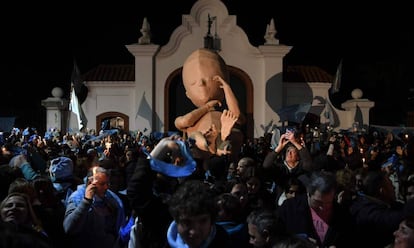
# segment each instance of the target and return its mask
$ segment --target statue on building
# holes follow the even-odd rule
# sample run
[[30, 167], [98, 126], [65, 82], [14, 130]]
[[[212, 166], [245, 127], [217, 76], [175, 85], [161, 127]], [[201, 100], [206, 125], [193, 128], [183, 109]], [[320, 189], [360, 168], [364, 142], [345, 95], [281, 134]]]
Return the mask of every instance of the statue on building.
[[266, 28], [266, 32], [264, 37], [265, 41], [265, 45], [278, 45], [279, 43], [278, 39], [275, 38], [275, 36], [277, 33], [277, 31], [275, 27], [274, 21], [273, 17], [270, 22], [267, 26]]
[[151, 44], [151, 35], [150, 26], [149, 22], [148, 22], [146, 17], [144, 17], [142, 26], [140, 30], [140, 31], [142, 35], [138, 40], [138, 44], [142, 45]]
[[244, 136], [238, 127], [244, 124], [244, 117], [241, 113], [239, 108], [238, 101], [231, 88], [229, 82], [229, 75], [226, 64], [222, 57], [216, 52], [205, 48], [200, 48], [193, 52], [184, 62], [182, 73], [184, 87], [186, 91], [187, 96], [197, 108], [182, 116], [178, 116], [175, 120], [175, 124], [176, 128], [184, 133], [189, 138], [194, 139], [197, 149], [201, 153], [194, 156], [206, 157], [205, 156], [229, 154], [237, 157], [243, 140]]
[[[208, 30], [206, 35], [204, 38], [204, 48], [207, 48], [211, 50], [217, 51], [221, 51], [221, 39], [218, 34], [217, 31], [217, 16], [211, 17], [209, 13], [207, 19]], [[215, 23], [215, 32], [214, 36], [212, 35], [211, 30], [213, 22]]]

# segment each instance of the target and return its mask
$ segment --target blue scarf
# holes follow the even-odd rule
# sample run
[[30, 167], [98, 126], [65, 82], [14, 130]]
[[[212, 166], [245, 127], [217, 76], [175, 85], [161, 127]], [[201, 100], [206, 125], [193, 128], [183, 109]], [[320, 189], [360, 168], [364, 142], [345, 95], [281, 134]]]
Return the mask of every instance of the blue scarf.
[[217, 222], [215, 223], [223, 227], [229, 235], [231, 235], [235, 233], [240, 232], [245, 225], [244, 223], [239, 223], [239, 224], [235, 222], [231, 221], [220, 221], [222, 222]]
[[185, 160], [185, 165], [176, 165], [159, 160], [154, 158], [144, 149], [144, 153], [149, 157], [151, 169], [162, 174], [172, 177], [177, 177], [175, 178], [190, 176], [196, 169], [196, 162], [191, 155], [185, 141], [176, 140], [174, 141], [180, 146], [181, 153]]

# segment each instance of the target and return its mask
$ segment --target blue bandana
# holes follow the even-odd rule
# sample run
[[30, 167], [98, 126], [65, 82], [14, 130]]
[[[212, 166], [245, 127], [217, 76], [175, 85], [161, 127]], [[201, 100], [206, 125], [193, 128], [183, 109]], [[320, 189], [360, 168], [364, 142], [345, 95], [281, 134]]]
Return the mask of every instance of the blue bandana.
[[187, 146], [185, 142], [178, 140], [173, 141], [178, 144], [180, 148], [182, 156], [184, 157], [185, 163], [184, 165], [176, 165], [159, 160], [154, 158], [146, 151], [145, 152], [150, 160], [150, 165], [153, 170], [162, 174], [172, 177], [185, 177], [191, 175], [196, 169], [196, 162], [191, 155]]

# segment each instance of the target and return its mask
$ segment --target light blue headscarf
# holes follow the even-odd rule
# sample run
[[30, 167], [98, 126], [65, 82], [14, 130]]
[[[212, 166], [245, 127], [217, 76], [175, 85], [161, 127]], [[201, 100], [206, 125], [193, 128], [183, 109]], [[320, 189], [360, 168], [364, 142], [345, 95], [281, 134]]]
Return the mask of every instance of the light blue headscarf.
[[185, 163], [184, 165], [176, 165], [159, 160], [153, 157], [146, 151], [144, 151], [148, 156], [152, 170], [171, 177], [185, 177], [191, 175], [196, 169], [196, 162], [193, 158], [186, 143], [180, 140], [173, 140], [179, 146], [182, 156], [184, 157]]

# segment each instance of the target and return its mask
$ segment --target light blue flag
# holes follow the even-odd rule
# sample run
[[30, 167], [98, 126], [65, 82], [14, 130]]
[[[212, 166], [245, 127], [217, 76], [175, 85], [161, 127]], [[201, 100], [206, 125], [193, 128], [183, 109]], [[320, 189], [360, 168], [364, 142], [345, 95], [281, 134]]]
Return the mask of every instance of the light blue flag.
[[304, 119], [309, 111], [311, 107], [311, 103], [304, 103], [300, 104], [295, 104], [284, 107], [278, 110], [277, 113], [280, 117], [280, 121], [288, 121], [297, 123], [301, 123]]
[[78, 127], [81, 132], [87, 125], [87, 119], [79, 102], [76, 94], [74, 89], [72, 87], [70, 106], [70, 110], [76, 115], [77, 119]]

